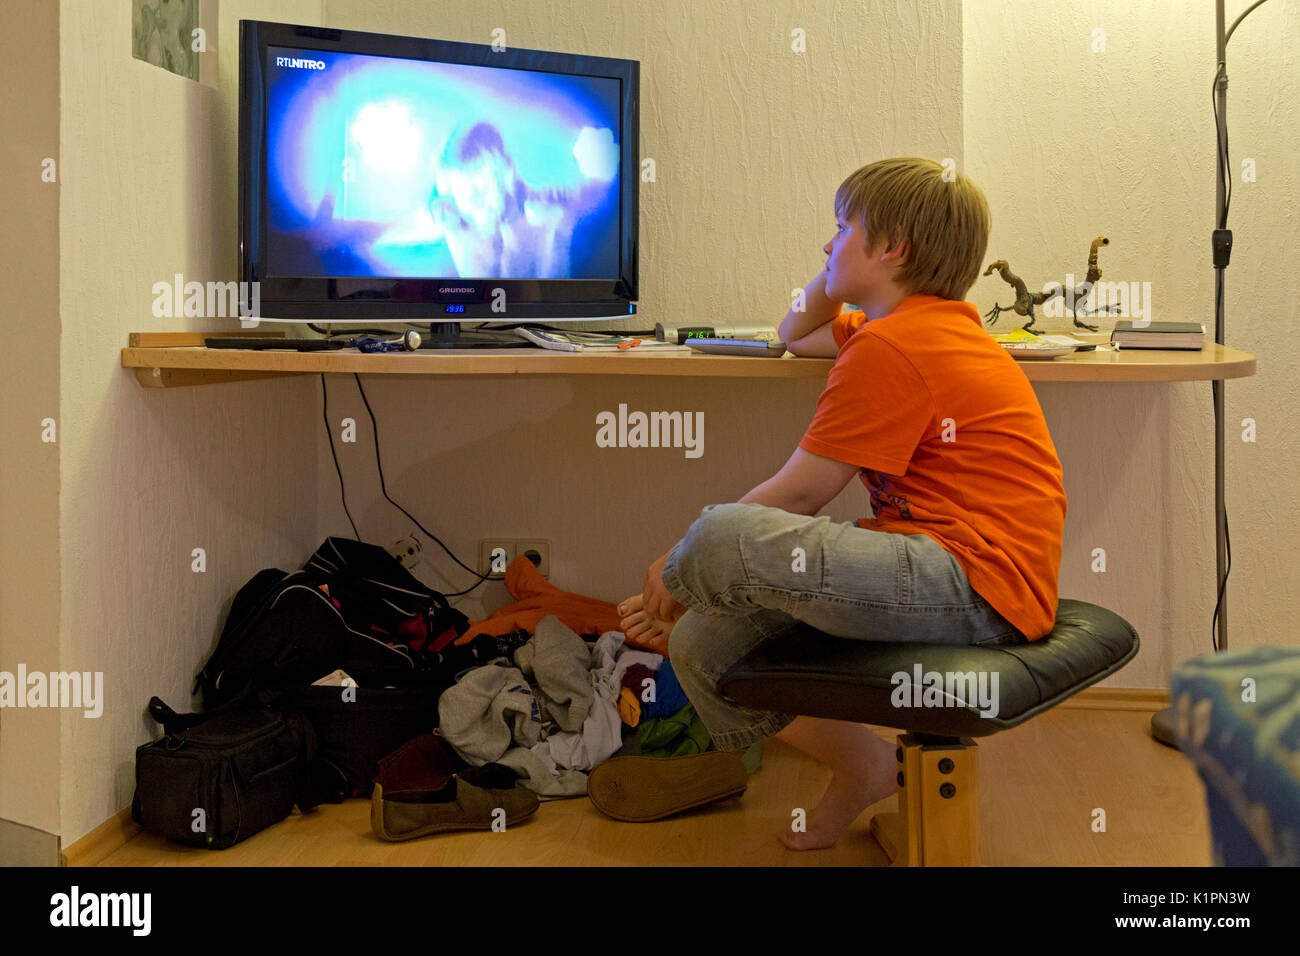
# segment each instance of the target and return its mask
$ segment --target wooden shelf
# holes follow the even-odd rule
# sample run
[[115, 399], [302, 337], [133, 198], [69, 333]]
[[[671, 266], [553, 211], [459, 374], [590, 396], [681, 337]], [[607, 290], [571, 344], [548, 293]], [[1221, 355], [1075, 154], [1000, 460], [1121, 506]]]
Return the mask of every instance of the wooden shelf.
[[[646, 375], [825, 379], [833, 360], [787, 356], [776, 360], [707, 355], [696, 352], [659, 352], [630, 350], [623, 352], [562, 353], [533, 348], [474, 350], [423, 350], [412, 353], [361, 353], [354, 349], [320, 352], [208, 349], [200, 344], [205, 333], [132, 333], [129, 347], [122, 349], [122, 367], [133, 368], [142, 387], [161, 388], [318, 373], [481, 375], [565, 374], [570, 375]], [[1099, 350], [1051, 359], [1019, 362], [1030, 381], [1131, 382], [1203, 381], [1251, 376], [1255, 373], [1255, 356], [1210, 342], [1201, 351]], [[1077, 337], [1104, 344], [1110, 335], [1083, 333]]]

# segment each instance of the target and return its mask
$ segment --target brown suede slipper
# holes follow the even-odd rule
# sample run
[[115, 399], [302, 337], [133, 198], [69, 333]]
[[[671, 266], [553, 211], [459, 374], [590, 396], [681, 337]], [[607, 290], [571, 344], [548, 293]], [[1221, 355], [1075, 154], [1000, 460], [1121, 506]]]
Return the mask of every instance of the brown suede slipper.
[[480, 829], [491, 830], [494, 820], [494, 811], [499, 808], [505, 810], [505, 825], [509, 827], [535, 812], [540, 804], [534, 791], [519, 787], [508, 790], [484, 790], [456, 777], [455, 800], [440, 802], [402, 802], [384, 799], [381, 785], [376, 784], [372, 793], [371, 822], [372, 831], [382, 839], [396, 842], [447, 831]]
[[729, 752], [709, 751], [703, 753], [678, 757], [625, 756], [610, 758], [593, 769], [588, 780], [588, 794], [593, 804], [603, 813], [615, 819], [628, 822], [651, 821], [744, 793], [747, 787], [749, 775], [739, 755]]

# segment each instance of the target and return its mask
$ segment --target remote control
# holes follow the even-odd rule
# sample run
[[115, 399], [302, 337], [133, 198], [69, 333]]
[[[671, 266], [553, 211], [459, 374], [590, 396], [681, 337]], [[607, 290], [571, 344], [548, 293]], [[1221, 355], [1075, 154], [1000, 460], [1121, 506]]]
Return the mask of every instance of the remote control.
[[715, 338], [688, 338], [684, 343], [691, 348], [704, 353], [756, 357], [781, 358], [786, 352], [785, 344], [779, 341]]

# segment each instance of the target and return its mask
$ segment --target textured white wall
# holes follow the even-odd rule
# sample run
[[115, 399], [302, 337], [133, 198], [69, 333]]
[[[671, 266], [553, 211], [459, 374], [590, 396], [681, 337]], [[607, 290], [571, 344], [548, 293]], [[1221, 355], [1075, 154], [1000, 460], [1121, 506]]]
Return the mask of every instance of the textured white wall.
[[[994, 217], [988, 261], [1005, 257], [1031, 288], [1085, 273], [1089, 242], [1100, 234], [1111, 240], [1099, 254], [1104, 281], [1151, 282], [1154, 320], [1205, 322], [1209, 342], [1214, 338], [1214, 295], [1209, 236], [1214, 226], [1215, 139], [1210, 96], [1215, 67], [1214, 1], [1040, 3], [1031, 0], [966, 0], [964, 20], [965, 168], [987, 193]], [[1229, 647], [1296, 643], [1300, 601], [1294, 579], [1297, 436], [1289, 425], [1300, 346], [1294, 336], [1293, 264], [1300, 254], [1296, 40], [1300, 40], [1300, 5], [1275, 1], [1253, 12], [1228, 44], [1229, 138], [1234, 182], [1229, 219], [1235, 244], [1226, 284], [1226, 344], [1258, 356], [1257, 375], [1227, 382], [1225, 397], [1225, 490], [1233, 555], [1229, 584]], [[1063, 465], [1069, 503], [1059, 593], [1111, 607], [1132, 623], [1143, 640], [1143, 653], [1107, 684], [1131, 687], [1167, 687], [1172, 669], [1187, 658], [1210, 652], [1215, 599], [1214, 424], [1211, 385], [1207, 383], [1102, 385], [1051, 383], [1036, 388]], [[996, 275], [980, 279], [969, 297], [983, 308], [1008, 303], [1008, 287]], [[1256, 159], [1258, 182], [1242, 183], [1242, 159]], [[1257, 422], [1258, 442], [1242, 442], [1242, 421]], [[1106, 550], [1106, 573], [1093, 571], [1093, 549]], [[1105, 30], [1105, 52], [1091, 51], [1095, 28]], [[1073, 323], [1067, 317], [1039, 325], [1059, 329]], [[1247, 5], [1229, 2], [1229, 23]], [[996, 327], [1013, 327], [1005, 314]]]
[[[165, 391], [144, 390], [119, 362], [129, 331], [238, 328], [236, 321], [154, 317], [152, 285], [179, 273], [198, 281], [236, 279], [237, 19], [242, 16], [316, 23], [319, 2], [222, 2], [219, 89], [202, 86], [130, 57], [130, 3], [64, 0], [62, 14], [61, 218], [62, 376], [61, 462], [62, 668], [103, 672], [106, 698], [102, 718], [62, 712], [61, 833], [65, 847], [128, 804], [134, 787], [134, 748], [158, 734], [144, 707], [155, 693], [180, 711], [191, 709], [190, 681], [212, 648], [234, 591], [263, 566], [299, 566], [315, 535], [315, 422], [311, 380], [286, 379]], [[191, 550], [206, 548], [207, 572], [191, 571]]]
[[[16, 674], [20, 665], [41, 673], [59, 669], [59, 445], [42, 442], [42, 420], [59, 419], [58, 184], [42, 181], [43, 158], [58, 156], [59, 76], [59, 9], [38, 0], [19, 0], [5, 11], [25, 28], [0, 35], [0, 89], [24, 91], [21, 96], [6, 95], [0, 108], [0, 205], [6, 226], [0, 233], [0, 260], [11, 278], [1, 322], [5, 345], [0, 352], [0, 526], [0, 671]], [[0, 821], [10, 821], [58, 834], [59, 720], [56, 710], [5, 708], [0, 714]], [[7, 844], [6, 826], [0, 822], [0, 865], [35, 864], [17, 844]]]
[[[641, 312], [626, 327], [644, 329], [722, 317], [776, 323], [786, 314], [792, 289], [803, 286], [825, 263], [821, 247], [833, 234], [833, 192], [850, 171], [889, 155], [951, 156], [961, 162], [961, 11], [958, 3], [711, 3], [503, 2], [467, 6], [418, 0], [325, 0], [323, 22], [335, 27], [488, 43], [499, 26], [512, 46], [638, 59], [641, 63], [641, 155], [656, 160], [657, 182], [641, 184]], [[647, 565], [674, 544], [707, 503], [735, 500], [776, 471], [793, 452], [814, 411], [822, 383], [620, 377], [364, 378], [379, 424], [389, 493], [473, 567], [480, 537], [543, 537], [553, 540], [551, 581], [563, 588], [615, 601], [639, 590]], [[368, 418], [350, 377], [330, 379], [331, 419], [356, 418], [358, 443], [338, 446], [354, 517], [365, 539], [387, 543], [416, 529], [380, 496]], [[595, 445], [596, 413], [629, 409], [705, 412], [704, 456], [688, 461], [678, 449], [601, 449]], [[339, 501], [337, 478], [324, 441], [318, 443], [322, 534], [351, 534]], [[445, 579], [425, 568], [417, 573], [447, 591], [461, 590], [474, 580], [426, 540], [425, 555]], [[871, 514], [866, 493], [854, 482], [827, 511], [842, 521]], [[460, 604], [472, 618], [509, 600], [503, 585], [489, 581]], [[792, 52], [793, 30], [805, 31], [806, 53]]]

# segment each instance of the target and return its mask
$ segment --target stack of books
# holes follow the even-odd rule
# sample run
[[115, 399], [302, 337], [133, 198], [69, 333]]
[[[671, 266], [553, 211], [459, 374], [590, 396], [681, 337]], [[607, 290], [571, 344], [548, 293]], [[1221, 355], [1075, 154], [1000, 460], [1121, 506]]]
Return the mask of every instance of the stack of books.
[[1111, 335], [1111, 342], [1123, 349], [1200, 350], [1204, 347], [1205, 329], [1203, 324], [1194, 322], [1147, 322], [1135, 323], [1130, 319], [1117, 320]]

